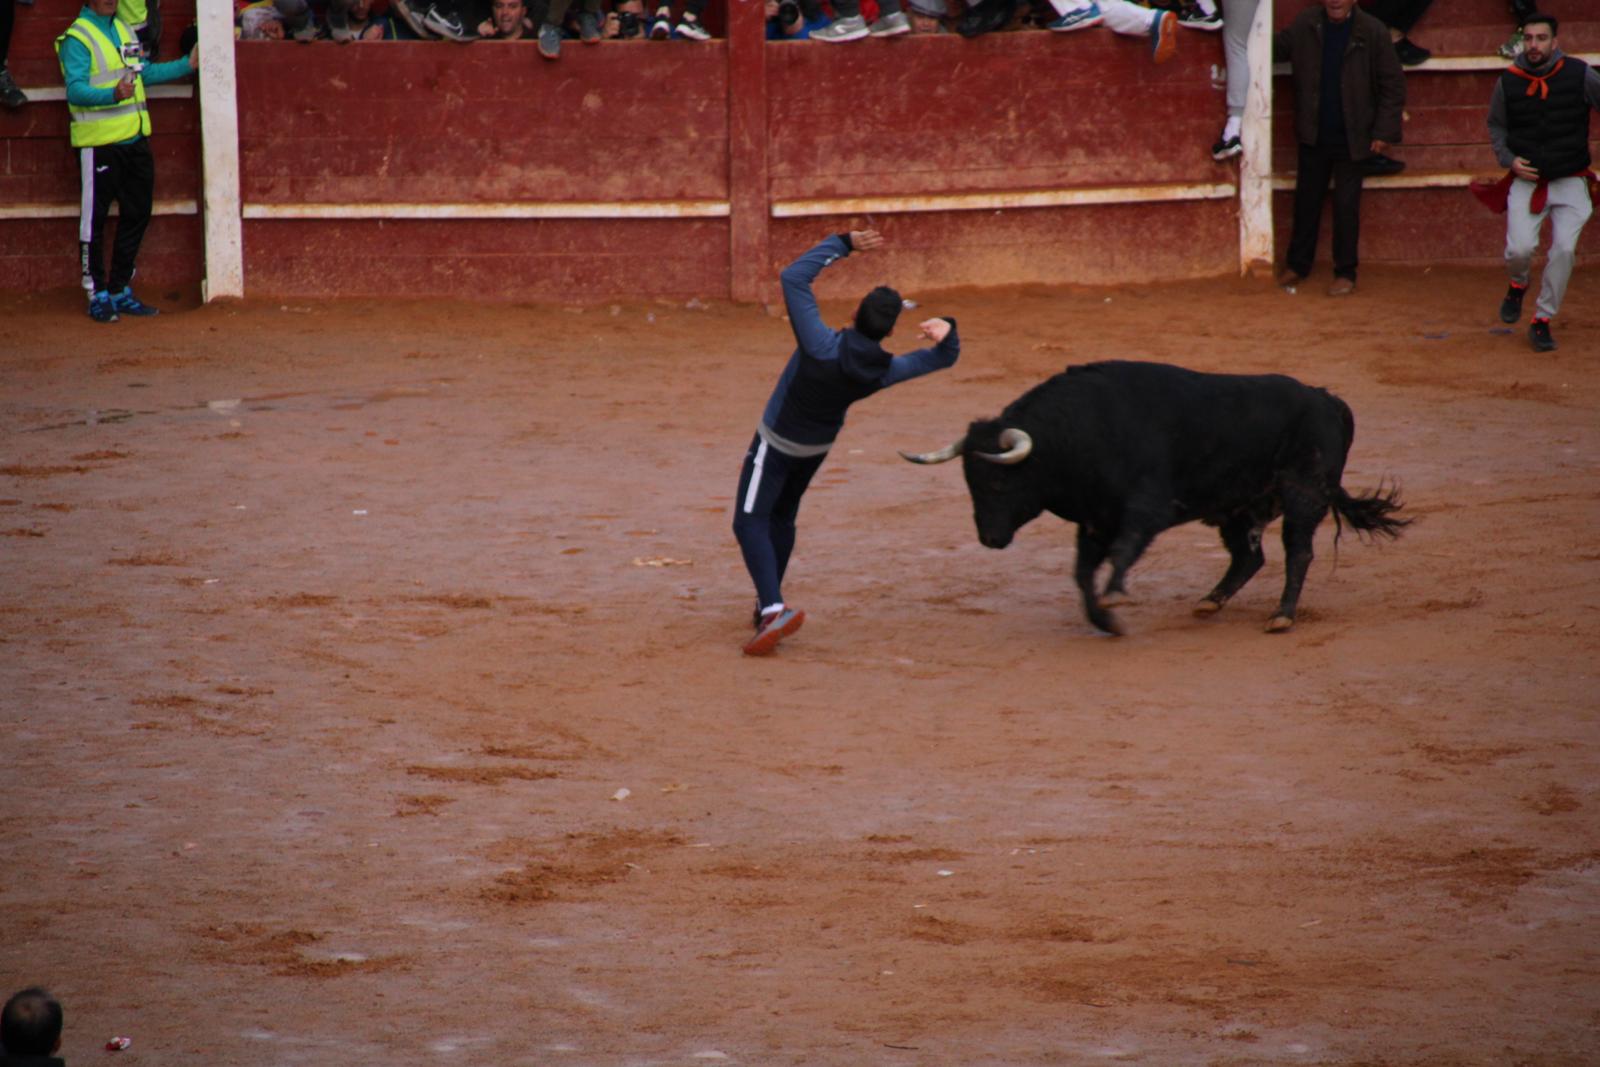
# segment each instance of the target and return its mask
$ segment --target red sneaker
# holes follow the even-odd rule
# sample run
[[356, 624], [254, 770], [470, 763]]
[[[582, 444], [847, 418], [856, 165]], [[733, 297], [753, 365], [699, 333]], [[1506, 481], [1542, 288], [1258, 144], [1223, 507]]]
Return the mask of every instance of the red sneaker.
[[800, 629], [805, 619], [804, 611], [786, 608], [764, 619], [762, 624], [755, 634], [743, 647], [743, 651], [746, 655], [759, 656], [766, 655], [772, 652], [783, 638], [790, 636]]

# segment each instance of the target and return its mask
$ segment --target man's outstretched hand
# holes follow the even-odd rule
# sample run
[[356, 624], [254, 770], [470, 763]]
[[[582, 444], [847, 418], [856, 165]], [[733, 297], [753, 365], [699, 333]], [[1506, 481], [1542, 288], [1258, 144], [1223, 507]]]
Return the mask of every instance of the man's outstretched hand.
[[850, 238], [853, 251], [858, 252], [869, 251], [881, 247], [884, 243], [884, 239], [878, 231], [871, 229], [860, 231], [850, 231]]
[[942, 318], [932, 318], [919, 323], [919, 329], [922, 336], [935, 344], [941, 343], [948, 335], [951, 329], [950, 323]]

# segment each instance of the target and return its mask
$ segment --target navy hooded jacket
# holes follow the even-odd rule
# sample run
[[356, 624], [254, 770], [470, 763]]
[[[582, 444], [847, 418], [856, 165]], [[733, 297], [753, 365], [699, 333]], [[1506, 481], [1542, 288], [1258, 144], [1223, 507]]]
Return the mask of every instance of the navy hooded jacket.
[[892, 385], [954, 365], [959, 355], [959, 339], [952, 319], [950, 333], [937, 346], [894, 356], [852, 327], [833, 331], [822, 320], [811, 286], [822, 269], [853, 251], [846, 235], [835, 235], [818, 244], [783, 271], [781, 281], [786, 308], [798, 345], [787, 364], [764, 411], [759, 433], [769, 446], [792, 457], [823, 455], [836, 439], [849, 405]]

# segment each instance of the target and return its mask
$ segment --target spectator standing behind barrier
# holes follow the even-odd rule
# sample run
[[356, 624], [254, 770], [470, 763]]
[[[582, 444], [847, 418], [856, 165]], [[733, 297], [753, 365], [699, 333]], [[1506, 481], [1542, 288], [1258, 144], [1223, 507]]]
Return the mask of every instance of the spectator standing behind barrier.
[[1152, 60], [1158, 64], [1166, 62], [1175, 54], [1178, 19], [1174, 11], [1148, 8], [1122, 0], [1048, 0], [1059, 17], [1046, 25], [1053, 32], [1071, 32], [1103, 24], [1117, 34], [1149, 37]]
[[64, 1014], [58, 1001], [41, 987], [30, 987], [11, 996], [0, 1011], [0, 1067], [64, 1067], [64, 1061], [54, 1055], [60, 1048]]
[[1547, 214], [1551, 220], [1551, 243], [1529, 336], [1534, 351], [1545, 352], [1556, 348], [1549, 322], [1558, 313], [1571, 274], [1577, 241], [1593, 210], [1591, 158], [1589, 148], [1590, 111], [1600, 109], [1600, 74], [1579, 59], [1563, 53], [1557, 45], [1558, 19], [1535, 13], [1522, 24], [1523, 52], [1494, 85], [1487, 121], [1491, 143], [1499, 162], [1511, 171], [1506, 207], [1507, 223], [1506, 263], [1511, 285], [1501, 304], [1501, 321], [1517, 322], [1531, 274], [1531, 261], [1539, 243], [1540, 228]]
[[811, 285], [822, 270], [845, 256], [882, 247], [883, 237], [872, 229], [831, 236], [794, 261], [780, 274], [784, 302], [797, 343], [770, 397], [741, 468], [732, 526], [758, 597], [754, 635], [742, 648], [747, 655], [765, 655], [800, 628], [806, 616], [783, 602], [780, 586], [795, 544], [797, 510], [812, 478], [825, 460], [852, 404], [891, 386], [954, 365], [960, 352], [953, 319], [933, 317], [918, 324], [921, 335], [933, 345], [898, 357], [884, 350], [881, 343], [892, 333], [904, 303], [897, 291], [880, 285], [860, 302], [852, 327], [835, 331], [823, 323]]
[[[79, 240], [83, 285], [89, 293], [88, 314], [99, 323], [116, 322], [120, 314], [153, 315], [158, 310], [140, 302], [131, 291], [136, 259], [153, 207], [154, 163], [148, 141], [152, 126], [146, 104], [146, 84], [158, 85], [185, 77], [198, 67], [198, 50], [170, 62], [145, 66], [139, 60], [139, 45], [133, 31], [115, 16], [118, 0], [90, 0], [73, 23], [54, 43], [65, 81], [70, 117], [70, 143], [79, 153], [82, 188]], [[111, 201], [118, 203], [120, 216], [107, 276], [101, 241]]]
[[1347, 296], [1355, 291], [1358, 265], [1360, 199], [1363, 177], [1362, 163], [1401, 139], [1405, 89], [1405, 76], [1383, 23], [1356, 8], [1354, 0], [1324, 0], [1300, 13], [1288, 28], [1274, 35], [1273, 59], [1290, 61], [1295, 97], [1295, 129], [1299, 145], [1292, 229], [1285, 266], [1277, 281], [1286, 288], [1294, 288], [1309, 275], [1315, 256], [1321, 213], [1331, 177], [1333, 184], [1333, 246], [1334, 280], [1327, 293], [1331, 296]]
[[10, 41], [14, 25], [14, 14], [15, 0], [0, 0], [0, 105], [12, 110], [20, 108], [27, 103], [27, 97], [17, 86], [8, 69], [7, 62]]

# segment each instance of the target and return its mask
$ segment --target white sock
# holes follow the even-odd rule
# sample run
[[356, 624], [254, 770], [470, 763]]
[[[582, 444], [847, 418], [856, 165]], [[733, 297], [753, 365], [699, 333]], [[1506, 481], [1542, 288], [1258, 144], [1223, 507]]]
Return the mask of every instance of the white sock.
[[1217, 10], [1216, 4], [1216, 0], [1195, 0], [1196, 6], [1200, 8], [1204, 14], [1208, 17], [1215, 15]]
[[1238, 116], [1229, 116], [1225, 124], [1222, 136], [1222, 140], [1228, 140], [1240, 136], [1242, 125], [1242, 117]]
[[764, 607], [760, 610], [764, 620], [771, 615], [783, 612], [785, 605], [781, 601], [770, 606]]

